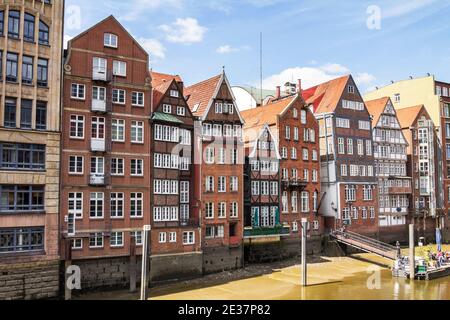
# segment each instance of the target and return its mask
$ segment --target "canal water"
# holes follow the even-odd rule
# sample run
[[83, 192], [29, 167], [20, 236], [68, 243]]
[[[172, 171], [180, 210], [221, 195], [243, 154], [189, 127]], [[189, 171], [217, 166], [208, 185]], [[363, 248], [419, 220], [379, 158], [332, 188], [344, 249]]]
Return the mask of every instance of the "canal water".
[[[157, 287], [150, 290], [150, 299], [155, 300], [440, 300], [450, 300], [450, 277], [429, 281], [411, 281], [407, 279], [393, 278], [389, 267], [390, 261], [368, 254], [360, 254], [352, 257], [332, 258], [325, 258], [308, 266], [308, 287], [304, 288], [300, 285], [301, 277], [301, 269], [299, 265], [276, 270], [268, 274], [229, 282], [223, 281], [219, 284], [214, 284], [207, 281], [191, 285], [187, 282], [177, 283], [167, 286]], [[138, 294], [129, 294], [126, 290], [84, 295], [77, 299], [135, 300], [139, 298]]]
[[309, 287], [303, 288], [300, 284], [301, 275], [300, 266], [295, 266], [280, 270], [276, 270], [271, 274], [248, 279], [235, 281], [205, 288], [189, 290], [178, 288], [173, 288], [173, 292], [163, 292], [153, 291], [152, 299], [163, 300], [207, 300], [211, 299], [228, 300], [267, 300], [394, 300], [450, 300], [450, 277], [432, 281], [411, 281], [407, 279], [392, 278], [390, 269], [377, 264], [386, 264], [390, 262], [370, 255], [358, 255], [359, 260], [348, 258], [334, 258], [327, 262], [314, 264], [309, 266]]

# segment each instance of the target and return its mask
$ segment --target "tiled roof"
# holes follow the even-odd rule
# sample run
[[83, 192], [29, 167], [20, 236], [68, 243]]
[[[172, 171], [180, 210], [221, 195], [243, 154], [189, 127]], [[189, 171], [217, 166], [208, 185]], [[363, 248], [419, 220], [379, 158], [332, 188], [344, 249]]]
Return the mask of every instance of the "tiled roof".
[[373, 117], [372, 121], [373, 127], [374, 125], [375, 127], [378, 122], [381, 115], [385, 109], [387, 104], [388, 103], [390, 98], [388, 97], [382, 97], [384, 98], [374, 99], [376, 100], [365, 101], [366, 106], [370, 115]]
[[203, 116], [207, 109], [212, 98], [218, 87], [219, 82], [222, 78], [222, 74], [221, 74], [214, 77], [185, 88], [184, 93], [188, 104], [191, 110], [195, 116]]
[[157, 87], [164, 83], [169, 82], [170, 82], [174, 79], [178, 82], [183, 82], [182, 78], [178, 75], [174, 75], [162, 73], [151, 71], [152, 81], [152, 85], [153, 87]]
[[319, 114], [321, 113], [334, 112], [349, 80], [351, 75], [347, 75], [342, 77], [332, 80], [311, 88], [303, 91], [302, 95], [304, 99], [307, 104], [312, 104], [314, 112]]
[[298, 98], [298, 95], [293, 95], [270, 103], [270, 104], [264, 106], [242, 111], [241, 114], [245, 122], [244, 129], [244, 138], [253, 136], [252, 134], [248, 134], [249, 131], [258, 132], [267, 124], [268, 126], [272, 126], [276, 125], [278, 115], [281, 115], [286, 108], [296, 99]]
[[397, 116], [401, 125], [402, 129], [410, 128], [414, 123], [418, 116], [418, 115], [424, 107], [423, 105], [416, 105], [418, 106], [414, 106], [397, 110]]

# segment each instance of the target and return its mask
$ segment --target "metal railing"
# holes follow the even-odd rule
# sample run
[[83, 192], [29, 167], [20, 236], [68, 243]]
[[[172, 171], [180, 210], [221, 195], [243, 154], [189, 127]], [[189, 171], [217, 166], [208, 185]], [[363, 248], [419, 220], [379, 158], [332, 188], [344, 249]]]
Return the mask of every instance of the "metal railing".
[[335, 230], [330, 234], [339, 241], [343, 243], [354, 247], [363, 251], [376, 254], [391, 259], [395, 259], [397, 254], [398, 248], [392, 245], [362, 235], [347, 231], [344, 232], [339, 230]]

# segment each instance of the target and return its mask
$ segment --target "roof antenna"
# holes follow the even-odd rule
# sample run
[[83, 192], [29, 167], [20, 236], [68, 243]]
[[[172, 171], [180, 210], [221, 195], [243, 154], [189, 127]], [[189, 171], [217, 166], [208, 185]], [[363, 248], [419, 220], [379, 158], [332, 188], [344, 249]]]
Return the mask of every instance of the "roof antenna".
[[222, 66], [223, 72], [224, 75], [225, 73], [225, 66]]
[[260, 104], [262, 107], [263, 103], [263, 34], [261, 31], [260, 36], [260, 92], [261, 98]]

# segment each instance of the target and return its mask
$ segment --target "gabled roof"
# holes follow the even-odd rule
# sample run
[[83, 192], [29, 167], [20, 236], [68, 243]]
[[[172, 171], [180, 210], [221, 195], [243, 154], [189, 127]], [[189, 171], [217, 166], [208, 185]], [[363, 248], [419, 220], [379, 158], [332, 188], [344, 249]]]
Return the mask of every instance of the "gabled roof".
[[155, 87], [157, 87], [164, 83], [168, 82], [172, 82], [172, 80], [174, 80], [178, 82], [183, 82], [182, 78], [178, 75], [174, 75], [156, 72], [155, 71], [151, 71], [152, 82], [152, 86]]
[[131, 34], [113, 15], [111, 15], [96, 24], [86, 30], [68, 41], [68, 49], [70, 49], [72, 42], [80, 38], [86, 34], [100, 25], [105, 23], [110, 20], [111, 20], [121, 28], [124, 32], [128, 34], [128, 35], [136, 44], [148, 57], [149, 55], [148, 53], [141, 45]]
[[376, 100], [365, 101], [365, 103], [369, 113], [372, 117], [372, 122], [374, 128], [377, 124], [381, 115], [384, 111], [390, 99], [389, 97], [382, 97], [384, 98], [374, 99]]
[[334, 112], [341, 98], [347, 84], [351, 77], [351, 75], [348, 75], [332, 80], [311, 88], [303, 91], [302, 95], [305, 101], [309, 105], [313, 104], [313, 109], [314, 113], [325, 113]]
[[264, 127], [265, 125], [272, 126], [276, 125], [278, 116], [284, 114], [285, 110], [300, 96], [296, 95], [293, 95], [272, 102], [264, 106], [259, 107], [243, 111], [241, 114], [245, 121], [244, 130], [258, 130]]
[[423, 108], [424, 110], [427, 114], [429, 116], [424, 106], [425, 105], [416, 105], [418, 106], [414, 106], [397, 110], [397, 116], [399, 120], [402, 129], [407, 129], [413, 126], [420, 112], [421, 112]]
[[[236, 100], [225, 72], [221, 74], [216, 76], [198, 83], [185, 88], [184, 93], [189, 107], [194, 115], [200, 117], [203, 121], [208, 114], [214, 100], [219, 92], [221, 86], [224, 81], [228, 88], [234, 102]], [[239, 109], [235, 106], [235, 111], [243, 124], [245, 122], [241, 115]]]
[[271, 141], [274, 143], [276, 156], [280, 161], [281, 157], [281, 156], [279, 152], [277, 140], [274, 136], [273, 133], [270, 128], [269, 125], [265, 124], [258, 132], [256, 138], [253, 134], [253, 136], [246, 136], [245, 133], [246, 132], [244, 129], [244, 139], [246, 140], [245, 144], [245, 148], [246, 148], [250, 149], [249, 156], [253, 158], [257, 150], [258, 142], [265, 131], [267, 130], [269, 134], [271, 137]]
[[223, 75], [218, 75], [211, 78], [185, 88], [184, 93], [187, 100], [189, 106], [194, 115], [201, 117], [205, 114], [213, 98], [217, 91], [221, 81]]

